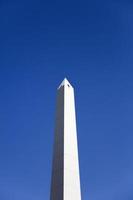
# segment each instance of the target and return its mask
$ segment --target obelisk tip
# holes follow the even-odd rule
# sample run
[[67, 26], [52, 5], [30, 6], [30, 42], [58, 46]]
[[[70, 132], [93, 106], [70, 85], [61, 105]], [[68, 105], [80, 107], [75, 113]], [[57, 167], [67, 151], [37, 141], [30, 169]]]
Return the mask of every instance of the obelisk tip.
[[60, 85], [59, 85], [58, 89], [63, 86], [65, 86], [72, 87], [72, 86], [67, 79], [68, 78], [64, 78], [64, 79]]

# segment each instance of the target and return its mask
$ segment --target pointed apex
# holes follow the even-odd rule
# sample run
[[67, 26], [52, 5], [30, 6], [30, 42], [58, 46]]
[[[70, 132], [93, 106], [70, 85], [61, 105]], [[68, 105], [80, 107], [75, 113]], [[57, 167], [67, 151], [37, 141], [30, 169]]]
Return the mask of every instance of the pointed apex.
[[67, 78], [64, 78], [64, 79], [61, 84], [62, 86], [68, 84], [70, 85], [69, 80], [68, 82]]
[[65, 86], [72, 87], [68, 80], [66, 79], [68, 78], [64, 78], [64, 79], [60, 85], [59, 85], [58, 89], [63, 86]]

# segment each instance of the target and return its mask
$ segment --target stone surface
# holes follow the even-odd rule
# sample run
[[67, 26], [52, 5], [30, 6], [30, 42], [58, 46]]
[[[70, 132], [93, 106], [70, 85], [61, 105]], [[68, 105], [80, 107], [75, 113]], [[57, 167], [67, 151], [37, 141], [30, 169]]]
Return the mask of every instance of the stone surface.
[[75, 109], [74, 94], [74, 90], [70, 83], [65, 78], [64, 80], [58, 88], [57, 93], [57, 101], [56, 122], [55, 131], [54, 146], [53, 159], [52, 172], [51, 189], [50, 200], [81, 200], [80, 180], [79, 171], [78, 151], [77, 138], [76, 124]]

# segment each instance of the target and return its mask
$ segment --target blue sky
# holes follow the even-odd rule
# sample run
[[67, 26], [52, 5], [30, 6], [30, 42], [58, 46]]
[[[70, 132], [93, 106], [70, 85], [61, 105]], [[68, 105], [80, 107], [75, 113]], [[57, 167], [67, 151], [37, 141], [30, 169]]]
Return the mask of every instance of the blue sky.
[[73, 1], [57, 1], [27, 0], [11, 1], [1, 0], [0, 3], [0, 200], [40, 200], [49, 199], [54, 126], [56, 99], [56, 89], [64, 77], [67, 77], [75, 89], [77, 116], [79, 148], [82, 194], [84, 200], [133, 200], [133, 102], [133, 2], [129, 0]]

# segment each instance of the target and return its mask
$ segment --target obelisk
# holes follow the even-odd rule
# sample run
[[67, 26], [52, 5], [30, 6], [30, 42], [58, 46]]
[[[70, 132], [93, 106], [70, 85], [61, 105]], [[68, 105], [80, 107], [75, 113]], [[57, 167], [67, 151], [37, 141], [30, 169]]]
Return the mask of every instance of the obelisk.
[[57, 91], [57, 99], [56, 120], [55, 129], [54, 146], [53, 159], [52, 168], [51, 191], [50, 196], [50, 200], [81, 200], [80, 178], [79, 171], [78, 148], [77, 141], [76, 120], [75, 113], [74, 90], [73, 88], [66, 78], [64, 80], [58, 88]]

